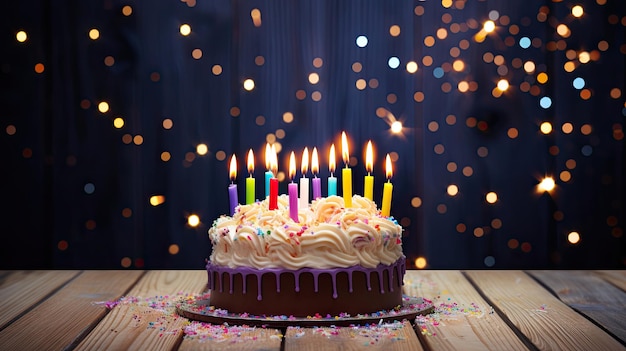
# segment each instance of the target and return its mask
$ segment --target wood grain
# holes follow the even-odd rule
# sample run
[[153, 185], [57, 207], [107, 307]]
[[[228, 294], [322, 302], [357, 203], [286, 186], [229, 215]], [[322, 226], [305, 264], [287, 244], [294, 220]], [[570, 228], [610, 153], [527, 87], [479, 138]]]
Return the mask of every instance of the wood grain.
[[626, 271], [621, 270], [602, 270], [594, 272], [599, 275], [604, 279], [608, 281], [622, 290], [626, 292]]
[[566, 274], [556, 271], [531, 271], [530, 274], [539, 280], [557, 294], [558, 298], [572, 308], [589, 317], [621, 340], [626, 343], [626, 315], [624, 311], [626, 304], [626, 293], [607, 282], [598, 276], [587, 271], [570, 271]]
[[4, 329], [8, 323], [43, 299], [48, 295], [79, 274], [79, 271], [5, 271], [0, 281], [0, 330]]
[[407, 271], [404, 288], [407, 295], [420, 296], [432, 300], [437, 312], [433, 315], [417, 318], [416, 331], [432, 350], [484, 350], [488, 349], [521, 350], [528, 350], [524, 344], [498, 315], [491, 312], [489, 305], [459, 271]]
[[285, 350], [323, 351], [340, 350], [390, 350], [405, 351], [423, 350], [409, 322], [405, 321], [403, 322], [383, 323], [367, 326], [353, 327], [327, 327], [311, 328], [289, 327], [286, 332], [285, 337]]
[[106, 309], [93, 303], [99, 301], [105, 301], [119, 298], [136, 280], [142, 272], [108, 271], [85, 271], [72, 280], [60, 290], [3, 330], [0, 334], [0, 344], [4, 350], [57, 350], [69, 347], [78, 339], [82, 338], [83, 334], [89, 331], [106, 313]]
[[268, 329], [256, 327], [219, 325], [214, 325], [203, 323], [193, 322], [187, 329], [187, 333], [178, 351], [214, 351], [231, 350], [235, 351], [274, 350], [280, 350], [283, 336], [281, 331], [276, 329]]
[[540, 350], [624, 350], [623, 346], [599, 328], [563, 303], [524, 272], [516, 271], [469, 271], [465, 273], [491, 302], [495, 308], [517, 328]]
[[[151, 271], [144, 275], [125, 296], [137, 298], [139, 302], [135, 304], [119, 305], [112, 309], [107, 315], [81, 343], [77, 346], [76, 350], [101, 350], [105, 349], [126, 350], [171, 350], [182, 341], [182, 327], [188, 320], [174, 315], [171, 310], [159, 310], [159, 306], [149, 305], [149, 303], [165, 302], [170, 296], [174, 299], [179, 292], [202, 292], [206, 285], [206, 272], [199, 270], [192, 271]], [[153, 297], [157, 297], [152, 300], [145, 300]]]

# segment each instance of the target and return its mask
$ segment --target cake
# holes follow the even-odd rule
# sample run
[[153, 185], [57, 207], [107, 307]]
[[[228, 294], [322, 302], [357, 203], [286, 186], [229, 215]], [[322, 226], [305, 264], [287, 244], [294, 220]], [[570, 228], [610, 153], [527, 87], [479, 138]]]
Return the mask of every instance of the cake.
[[211, 306], [231, 312], [265, 316], [283, 315], [301, 317], [318, 315], [327, 316], [367, 314], [383, 310], [390, 310], [402, 305], [402, 285], [406, 266], [401, 243], [402, 227], [391, 217], [382, 217], [374, 202], [358, 195], [353, 195], [351, 208], [344, 208], [343, 197], [332, 196], [315, 200], [308, 207], [299, 209], [297, 223], [289, 217], [288, 196], [282, 194], [278, 199], [278, 210], [268, 210], [268, 200], [238, 206], [233, 216], [224, 215], [215, 220], [208, 232], [213, 250], [206, 264]]

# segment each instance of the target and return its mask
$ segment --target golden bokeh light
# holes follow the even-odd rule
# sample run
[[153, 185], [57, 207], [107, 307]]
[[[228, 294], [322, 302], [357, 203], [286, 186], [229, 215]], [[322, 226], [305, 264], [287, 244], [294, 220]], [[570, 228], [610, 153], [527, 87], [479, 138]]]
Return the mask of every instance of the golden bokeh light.
[[179, 26], [179, 31], [181, 35], [186, 36], [190, 35], [192, 30], [190, 25], [188, 24], [183, 24]]
[[208, 152], [208, 147], [206, 144], [202, 143], [201, 143], [196, 146], [196, 153], [199, 155], [203, 156], [207, 154]]
[[581, 238], [579, 233], [575, 231], [573, 231], [569, 233], [568, 232], [567, 239], [570, 244], [577, 244], [580, 242]]
[[418, 269], [423, 269], [427, 266], [427, 262], [426, 258], [422, 257], [417, 257], [415, 260], [415, 267]]
[[505, 91], [509, 88], [509, 84], [508, 80], [504, 79], [500, 79], [497, 83], [497, 89], [503, 92]]
[[392, 25], [389, 30], [390, 35], [394, 37], [395, 37], [399, 36], [401, 31], [400, 26], [396, 25]]
[[447, 193], [448, 195], [453, 197], [457, 195], [459, 191], [458, 185], [452, 184], [447, 187]]
[[121, 117], [117, 117], [113, 119], [113, 124], [116, 129], [119, 129], [123, 127], [125, 123], [123, 118]]
[[537, 186], [538, 191], [541, 192], [551, 192], [556, 186], [554, 179], [551, 177], [546, 177], [541, 180], [541, 181]]
[[197, 227], [200, 223], [200, 219], [198, 215], [196, 214], [192, 214], [187, 217], [187, 224], [191, 227]]
[[98, 108], [99, 112], [104, 113], [108, 112], [109, 110], [109, 104], [107, 102], [103, 101], [98, 104]]
[[495, 27], [495, 22], [491, 20], [489, 20], [485, 22], [483, 26], [483, 30], [487, 33], [490, 33], [494, 31], [496, 26]]
[[493, 204], [497, 202], [498, 198], [498, 194], [492, 191], [493, 192], [489, 192], [485, 195], [485, 199], [488, 203]]
[[249, 78], [247, 79], [245, 79], [243, 83], [243, 88], [247, 91], [252, 91], [255, 87], [255, 83], [253, 79]]
[[553, 128], [551, 123], [546, 121], [541, 123], [540, 128], [541, 133], [546, 134], [546, 135], [550, 133], [551, 133]]
[[574, 17], [579, 18], [583, 16], [584, 14], [584, 10], [582, 6], [580, 5], [576, 5], [572, 7], [571, 12]]
[[313, 84], [314, 85], [318, 83], [320, 79], [319, 74], [314, 72], [309, 74], [308, 79], [309, 83]]
[[454, 61], [452, 65], [454, 71], [459, 72], [463, 71], [465, 68], [465, 64], [462, 60], [458, 59]]
[[285, 112], [282, 117], [283, 121], [288, 124], [293, 122], [294, 118], [294, 116], [292, 112]]
[[391, 132], [395, 134], [398, 134], [402, 132], [403, 126], [401, 122], [399, 121], [393, 121], [391, 125]]
[[16, 34], [16, 40], [21, 43], [25, 42], [28, 38], [28, 36], [26, 32], [24, 31], [18, 31]]
[[414, 61], [408, 61], [406, 65], [406, 69], [408, 73], [413, 73], [417, 72], [418, 68], [418, 64]]
[[261, 12], [259, 9], [255, 8], [253, 9], [252, 9], [250, 14], [251, 16], [251, 18], [255, 27], [260, 27], [262, 23]]
[[89, 39], [96, 40], [100, 37], [100, 33], [98, 29], [94, 28], [88, 32]]
[[149, 201], [151, 205], [156, 207], [157, 206], [163, 204], [165, 201], [165, 196], [163, 195], [154, 195], [150, 197]]

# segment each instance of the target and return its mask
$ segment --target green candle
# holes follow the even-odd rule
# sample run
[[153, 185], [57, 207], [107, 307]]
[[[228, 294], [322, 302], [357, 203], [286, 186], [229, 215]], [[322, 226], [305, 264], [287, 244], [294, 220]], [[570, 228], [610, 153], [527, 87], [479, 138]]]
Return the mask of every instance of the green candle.
[[254, 169], [254, 156], [251, 148], [248, 153], [247, 164], [248, 166], [249, 176], [246, 180], [246, 204], [251, 204], [255, 202], [255, 178], [253, 177]]

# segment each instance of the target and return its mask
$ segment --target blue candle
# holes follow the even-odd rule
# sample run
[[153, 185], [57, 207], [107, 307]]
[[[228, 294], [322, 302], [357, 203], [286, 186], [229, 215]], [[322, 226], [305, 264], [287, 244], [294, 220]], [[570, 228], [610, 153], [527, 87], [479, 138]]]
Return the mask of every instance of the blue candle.
[[336, 166], [335, 155], [335, 148], [334, 144], [332, 144], [330, 149], [329, 158], [329, 166], [330, 176], [328, 179], [328, 196], [332, 196], [337, 194], [337, 179], [333, 175]]

